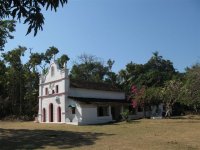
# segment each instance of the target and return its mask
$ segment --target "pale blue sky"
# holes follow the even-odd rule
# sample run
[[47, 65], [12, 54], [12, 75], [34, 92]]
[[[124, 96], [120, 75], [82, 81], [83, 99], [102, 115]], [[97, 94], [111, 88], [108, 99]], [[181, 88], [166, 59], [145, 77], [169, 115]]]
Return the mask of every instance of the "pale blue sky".
[[9, 40], [5, 49], [10, 50], [20, 45], [32, 48], [36, 52], [41, 52], [45, 50], [50, 46], [55, 46], [60, 49], [60, 54], [66, 53], [71, 59], [69, 65], [70, 68], [73, 60], [79, 55], [83, 53], [93, 54], [105, 60], [111, 59], [115, 60], [115, 64], [113, 68], [116, 72], [125, 67], [128, 62], [132, 61], [136, 63], [146, 63], [154, 51], [158, 51], [164, 58], [169, 59], [173, 62], [176, 69], [182, 72], [186, 66], [190, 66], [197, 62], [200, 62], [200, 0], [117, 0], [69, 0], [68, 4], [64, 8], [60, 8], [57, 13], [44, 11], [45, 21], [44, 30], [39, 32], [35, 38], [32, 34], [25, 36], [27, 29], [27, 25], [17, 24], [14, 40]]

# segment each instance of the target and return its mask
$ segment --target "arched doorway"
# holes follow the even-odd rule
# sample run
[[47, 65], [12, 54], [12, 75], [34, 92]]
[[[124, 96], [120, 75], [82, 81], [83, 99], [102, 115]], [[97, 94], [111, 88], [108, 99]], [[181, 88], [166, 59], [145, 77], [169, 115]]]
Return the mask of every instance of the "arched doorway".
[[60, 105], [57, 109], [57, 121], [60, 122], [61, 122], [61, 109]]
[[53, 122], [53, 104], [51, 102], [49, 105], [49, 122]]
[[43, 122], [46, 122], [46, 110], [47, 109], [43, 108]]

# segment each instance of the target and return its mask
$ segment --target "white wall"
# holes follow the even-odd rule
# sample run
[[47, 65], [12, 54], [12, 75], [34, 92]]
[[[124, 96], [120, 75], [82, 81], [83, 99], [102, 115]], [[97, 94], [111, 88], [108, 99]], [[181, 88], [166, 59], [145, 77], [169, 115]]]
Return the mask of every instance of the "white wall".
[[[49, 104], [52, 103], [53, 105], [53, 122], [57, 122], [58, 118], [56, 117], [58, 116], [57, 111], [57, 109], [60, 105], [61, 109], [61, 122], [65, 122], [65, 113], [64, 115], [65, 111], [65, 108], [63, 103], [64, 103], [65, 96], [60, 96], [60, 100], [56, 100], [56, 98], [54, 97], [46, 98], [42, 100], [42, 104], [41, 109], [43, 110], [44, 107], [46, 110], [46, 122], [49, 122]], [[43, 116], [42, 117], [43, 119]]]
[[95, 98], [108, 99], [106, 98], [111, 99], [125, 99], [125, 93], [123, 92], [106, 91], [98, 90], [87, 89], [77, 88], [70, 88], [69, 91], [69, 96], [79, 97], [88, 98]]
[[[76, 124], [78, 125], [81, 121], [82, 123], [82, 109], [80, 105], [80, 104], [75, 101], [71, 99], [68, 99], [66, 102], [66, 117], [65, 122], [68, 123], [72, 124]], [[71, 105], [75, 106], [75, 114], [72, 114], [72, 111], [70, 107], [68, 106]]]
[[109, 105], [109, 116], [98, 117], [97, 114], [97, 105], [81, 104], [82, 110], [82, 120], [81, 124], [93, 124], [104, 123], [112, 121], [111, 109]]
[[46, 96], [45, 91], [46, 88], [48, 88], [48, 92], [50, 96], [52, 93], [52, 91], [53, 89], [55, 93], [56, 91], [56, 85], [58, 85], [59, 89], [59, 93], [65, 92], [64, 89], [64, 82], [63, 81], [59, 81], [57, 82], [52, 84], [50, 88], [50, 84], [45, 85], [41, 85], [43, 95], [41, 96]]
[[[39, 118], [39, 122], [42, 122], [42, 117], [43, 119], [42, 113], [43, 108], [47, 109], [46, 110], [46, 122], [49, 122], [49, 104], [52, 103], [53, 105], [53, 118], [54, 122], [57, 122], [58, 118], [57, 117], [57, 109], [59, 105], [61, 108], [61, 122], [65, 122], [66, 108], [66, 103], [65, 105], [68, 90], [69, 82], [68, 75], [68, 71], [66, 68], [62, 69], [59, 68], [56, 61], [53, 61], [50, 66], [48, 71], [46, 75], [41, 75], [40, 80], [39, 91], [40, 89], [39, 96], [39, 109], [38, 114]], [[54, 67], [54, 74], [52, 77], [51, 74], [51, 67]], [[45, 89], [48, 88], [49, 94], [50, 95], [46, 95], [45, 93]], [[56, 86], [57, 84], [59, 88], [58, 93], [56, 93]], [[54, 94], [52, 94], [52, 90], [54, 90]], [[55, 100], [58, 98], [60, 100]]]
[[[52, 94], [52, 90], [54, 90], [56, 93], [56, 85], [60, 86], [59, 87], [59, 93], [66, 92], [67, 92], [66, 90], [65, 83], [65, 79], [66, 77], [69, 83], [68, 75], [68, 71], [69, 70], [65, 69], [60, 70], [57, 64], [53, 62], [50, 66], [48, 71], [47, 74], [40, 77], [40, 93], [39, 91], [40, 95], [38, 96], [45, 96], [45, 89], [48, 88], [49, 94]], [[51, 67], [54, 67], [54, 74], [52, 77], [51, 74]]]
[[[56, 61], [55, 61], [51, 62], [51, 63], [46, 74], [42, 76], [41, 77], [41, 82], [39, 83], [45, 83], [54, 81], [59, 79], [67, 77], [66, 76], [66, 69], [60, 69]], [[54, 74], [55, 75], [51, 76], [51, 68], [54, 67]]]

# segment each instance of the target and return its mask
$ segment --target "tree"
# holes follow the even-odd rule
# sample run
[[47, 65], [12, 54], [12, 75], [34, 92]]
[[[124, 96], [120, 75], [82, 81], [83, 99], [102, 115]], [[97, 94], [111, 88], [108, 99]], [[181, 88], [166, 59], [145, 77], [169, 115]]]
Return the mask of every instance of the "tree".
[[50, 10], [49, 9], [56, 11], [60, 4], [62, 6], [65, 4], [67, 4], [67, 0], [24, 0], [2, 0], [0, 3], [0, 20], [5, 19], [3, 18], [11, 17], [20, 21], [23, 19], [24, 20], [23, 23], [29, 25], [27, 32], [28, 35], [33, 29], [34, 31], [34, 36], [37, 34], [38, 30], [42, 30], [43, 28], [44, 21], [44, 17], [42, 13], [42, 8], [46, 8], [46, 10]]
[[182, 103], [190, 107], [192, 107], [197, 114], [200, 109], [200, 64], [196, 64], [190, 68], [187, 68], [186, 72], [186, 76], [185, 76], [186, 81], [182, 91]]
[[63, 68], [65, 63], [68, 63], [66, 62], [70, 60], [71, 59], [67, 56], [69, 55], [64, 54], [59, 58], [58, 59], [58, 63], [61, 69], [62, 68]]
[[56, 47], [52, 46], [50, 47], [49, 47], [46, 51], [44, 55], [44, 59], [46, 63], [50, 63], [50, 61], [52, 58], [55, 59], [53, 58], [58, 52], [59, 54], [59, 51]]
[[172, 79], [180, 73], [176, 72], [171, 61], [163, 59], [164, 58], [157, 53], [159, 52], [154, 52], [152, 57], [151, 57], [147, 63], [143, 64], [138, 64], [131, 62], [127, 64], [125, 69], [122, 69], [119, 73], [119, 81], [123, 89], [127, 92], [128, 92], [132, 85], [135, 85], [139, 87], [146, 86], [147, 88], [150, 87], [159, 87], [163, 86], [165, 82]]
[[22, 107], [24, 92], [24, 86], [23, 69], [23, 65], [21, 61], [21, 56], [23, 56], [25, 51], [26, 51], [26, 48], [24, 47], [19, 46], [19, 47], [11, 51], [2, 54], [4, 60], [8, 65], [9, 66], [7, 69], [5, 77], [6, 79], [6, 83], [7, 89], [6, 87], [7, 97], [8, 95], [7, 99], [10, 104], [11, 102], [10, 114], [21, 114], [22, 112]]
[[11, 39], [15, 38], [10, 34], [15, 31], [15, 21], [11, 20], [0, 20], [0, 51], [3, 51], [4, 46], [7, 41], [7, 38]]
[[145, 89], [146, 91], [145, 86], [142, 86], [140, 89], [138, 88], [134, 85], [132, 85], [130, 92], [129, 99], [131, 100], [131, 104], [133, 108], [135, 108], [139, 105], [144, 105], [145, 97]]
[[153, 105], [157, 105], [161, 103], [162, 103], [162, 101], [160, 93], [162, 89], [160, 88], [162, 87], [150, 87], [146, 89], [145, 94], [145, 99], [146, 103], [150, 105], [150, 104]]
[[30, 56], [29, 60], [27, 64], [27, 67], [31, 66], [30, 67], [29, 69], [33, 68], [34, 73], [37, 69], [38, 70], [37, 68], [36, 70], [37, 66], [39, 66], [43, 69], [44, 69], [41, 65], [41, 64], [44, 59], [44, 54], [42, 53], [34, 53], [30, 52]]
[[104, 82], [107, 75], [109, 71], [108, 66], [105, 66], [102, 61], [98, 58], [92, 55], [82, 54], [82, 55], [78, 57], [78, 62], [76, 61], [72, 67], [70, 74], [71, 79], [81, 80], [85, 81], [100, 82]]
[[24, 67], [24, 71], [23, 75], [24, 81], [24, 89], [23, 106], [23, 114], [21, 115], [25, 115], [29, 117], [28, 118], [32, 119], [37, 113], [38, 109], [38, 104], [39, 86], [39, 75], [38, 71], [31, 71], [25, 63]]
[[[138, 64], [131, 62], [127, 64], [125, 69], [122, 69], [119, 73], [118, 77], [120, 85], [127, 95], [131, 95], [130, 90], [131, 89], [133, 84], [137, 88], [137, 92], [133, 94], [133, 100], [144, 105], [144, 110], [145, 112], [146, 108], [152, 105], [158, 105], [158, 104], [163, 102], [162, 96], [160, 91], [166, 86], [165, 83], [171, 80], [173, 80], [177, 81], [182, 78], [183, 75], [175, 71], [173, 64], [170, 60], [167, 60], [160, 56], [158, 52], [154, 52], [152, 57], [144, 64]], [[166, 99], [166, 102], [169, 106], [169, 104]]]
[[145, 83], [143, 79], [143, 76], [145, 72], [144, 67], [145, 66], [141, 64], [137, 64], [135, 63], [131, 62], [127, 64], [125, 69], [120, 70], [118, 76], [119, 83], [124, 90], [128, 93], [132, 86], [133, 85], [139, 86], [146, 85], [143, 83]]
[[117, 79], [118, 81], [117, 77], [118, 77], [116, 73], [112, 71], [112, 68], [115, 62], [114, 60], [109, 59], [107, 62], [107, 72], [105, 78], [105, 82], [106, 82], [113, 85], [117, 85]]
[[[22, 58], [27, 49], [28, 48], [20, 46], [17, 48], [2, 54], [2, 61], [0, 58], [0, 113], [0, 118], [7, 116], [13, 115], [17, 117], [26, 116], [31, 119], [36, 115], [38, 109], [37, 104], [38, 106], [38, 100], [37, 102], [39, 90], [39, 71], [42, 70], [37, 68], [40, 67], [43, 69], [47, 69], [44, 67], [49, 63], [53, 56], [59, 52], [57, 48], [51, 47], [47, 49], [45, 53], [35, 53], [30, 50], [30, 56], [29, 60], [25, 63], [22, 62]], [[61, 63], [65, 63], [69, 59], [66, 55], [62, 55], [60, 59], [61, 59]]]
[[[38, 70], [37, 67], [39, 66], [42, 70], [44, 74], [45, 74], [47, 70], [46, 65], [49, 64], [52, 59], [55, 59], [55, 55], [59, 53], [59, 52], [58, 48], [57, 48], [53, 46], [52, 46], [48, 48], [45, 53], [32, 53], [31, 48], [30, 51], [30, 58], [27, 64], [26, 64], [29, 69], [33, 69], [33, 71]], [[69, 59], [70, 58], [66, 55], [64, 54], [59, 58], [57, 60], [58, 62], [60, 67], [62, 68], [64, 63], [66, 63]]]
[[1, 114], [0, 112], [0, 117], [5, 116], [8, 111], [9, 113], [8, 105], [9, 107], [9, 103], [7, 97], [8, 96], [7, 92], [6, 88], [7, 90], [7, 81], [5, 77], [6, 77], [6, 75], [7, 69], [5, 64], [3, 60], [0, 60], [0, 110]]
[[169, 80], [171, 81], [167, 81], [162, 89], [161, 95], [162, 97], [162, 99], [166, 107], [166, 112], [165, 116], [168, 117], [166, 116], [170, 117], [171, 116], [173, 107], [176, 102], [180, 101], [181, 97], [181, 94], [182, 82], [177, 80]]
[[152, 57], [150, 59], [144, 66], [145, 68], [145, 72], [146, 72], [144, 76], [145, 80], [145, 85], [149, 86], [147, 87], [155, 86], [159, 87], [160, 86], [164, 86], [162, 85], [166, 82], [165, 81], [173, 79], [173, 76], [177, 74], [174, 69], [173, 64], [170, 60], [166, 60], [161, 56], [160, 56], [158, 52], [154, 52]]
[[152, 87], [148, 88], [144, 86], [143, 86], [139, 88], [134, 85], [132, 85], [129, 96], [129, 100], [131, 101], [131, 105], [133, 108], [137, 108], [138, 106], [142, 108], [143, 108], [144, 112], [144, 116], [146, 117], [146, 110], [150, 110], [151, 105], [157, 105], [161, 103], [162, 101], [160, 95], [161, 88], [157, 87]]

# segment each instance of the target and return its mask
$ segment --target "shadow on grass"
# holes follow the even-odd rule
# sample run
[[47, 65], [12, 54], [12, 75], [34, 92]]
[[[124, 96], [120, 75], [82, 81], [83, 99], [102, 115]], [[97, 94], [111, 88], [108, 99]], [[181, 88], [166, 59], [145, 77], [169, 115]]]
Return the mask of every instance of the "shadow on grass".
[[113, 125], [113, 126], [117, 125], [121, 125], [119, 124], [124, 122], [128, 124], [133, 124], [131, 123], [135, 124], [133, 123], [137, 124], [135, 123], [141, 123], [141, 121], [139, 120], [129, 120], [128, 122], [124, 121], [115, 121], [103, 123], [95, 124], [91, 124], [89, 125], [101, 126], [105, 125], [105, 126], [109, 125]]
[[0, 149], [13, 149], [11, 150], [18, 149], [39, 149], [47, 147], [45, 146], [50, 146], [57, 147], [57, 149], [65, 149], [69, 148], [85, 146], [89, 145], [93, 145], [97, 139], [98, 140], [101, 136], [110, 136], [114, 134], [97, 133], [85, 132], [60, 131], [50, 130], [37, 130], [17, 129], [4, 129], [0, 128]]
[[173, 116], [168, 119], [187, 119], [196, 120], [200, 120], [200, 115], [190, 115], [186, 116]]
[[102, 123], [92, 124], [88, 124], [91, 125], [97, 126], [110, 125], [118, 125], [119, 121], [113, 121], [111, 122]]
[[126, 123], [128, 123], [133, 124], [137, 124], [142, 122], [139, 120], [131, 120]]

